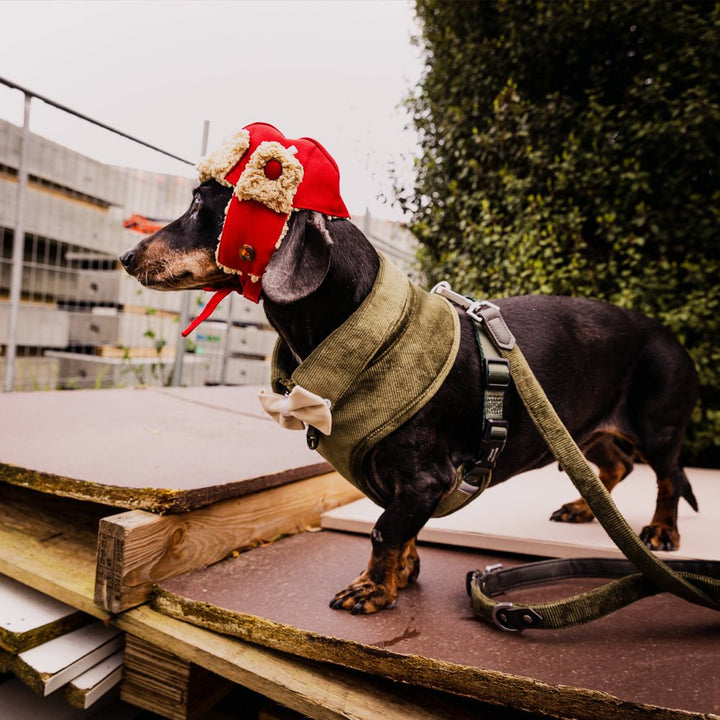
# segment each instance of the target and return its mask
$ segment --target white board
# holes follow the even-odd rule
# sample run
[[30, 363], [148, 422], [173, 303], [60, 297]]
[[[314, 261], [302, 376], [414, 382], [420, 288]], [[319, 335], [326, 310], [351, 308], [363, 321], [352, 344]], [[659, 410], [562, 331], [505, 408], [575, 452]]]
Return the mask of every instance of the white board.
[[71, 681], [66, 688], [70, 693], [67, 694], [82, 698], [82, 708], [88, 708], [121, 683], [122, 675], [124, 654], [123, 650], [119, 650]]
[[[26, 672], [34, 676], [41, 686], [45, 697], [123, 647], [124, 641], [123, 633], [118, 629], [106, 626], [98, 621], [19, 654], [18, 659]], [[19, 675], [24, 676], [20, 671]]]
[[28, 649], [27, 646], [23, 647], [23, 636], [63, 621], [65, 625], [74, 616], [81, 616], [76, 609], [42, 593], [30, 588], [11, 578], [0, 575], [0, 640], [0, 647], [12, 652]]
[[[544, 468], [524, 473], [488, 490], [466, 507], [447, 517], [431, 519], [419, 534], [418, 540], [456, 546], [547, 557], [623, 557], [597, 521], [581, 524], [549, 522], [550, 514], [565, 503], [577, 499], [578, 493], [567, 476], [553, 464]], [[657, 552], [658, 556], [668, 559], [694, 558], [720, 560], [720, 471], [690, 468], [686, 471], [699, 504], [700, 512], [696, 514], [684, 500], [680, 501], [678, 524], [681, 536], [681, 548], [675, 552]], [[612, 497], [631, 527], [638, 532], [649, 523], [654, 511], [656, 492], [655, 475], [646, 465], [636, 465], [634, 471], [612, 491]], [[320, 520], [323, 528], [368, 534], [382, 511], [369, 500], [364, 499], [325, 512]]]

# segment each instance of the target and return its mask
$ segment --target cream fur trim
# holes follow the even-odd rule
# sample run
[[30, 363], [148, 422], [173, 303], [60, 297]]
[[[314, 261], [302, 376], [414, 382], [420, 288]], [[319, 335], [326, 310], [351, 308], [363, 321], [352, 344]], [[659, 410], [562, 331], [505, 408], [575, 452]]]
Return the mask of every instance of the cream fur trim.
[[196, 166], [200, 183], [213, 179], [226, 186], [231, 187], [230, 183], [225, 180], [225, 175], [238, 163], [249, 147], [250, 143], [250, 136], [248, 131], [244, 129], [223, 141], [221, 147], [199, 161]]
[[[295, 158], [293, 153], [277, 142], [271, 141], [265, 141], [260, 144], [250, 158], [235, 188], [235, 193], [239, 200], [254, 200], [259, 202], [278, 213], [285, 214], [290, 213], [292, 209], [293, 198], [303, 177], [303, 168], [301, 163]], [[276, 160], [282, 167], [282, 171], [278, 178], [273, 180], [267, 177], [264, 172], [264, 168], [270, 160]]]
[[[226, 266], [221, 263], [218, 258], [218, 254], [220, 249], [220, 243], [222, 236], [222, 229], [218, 238], [218, 243], [216, 247], [215, 255], [215, 259], [216, 263], [221, 270], [228, 274], [236, 274], [242, 276], [242, 271], [232, 268]], [[232, 202], [232, 197], [226, 206], [224, 211], [225, 219], [223, 222], [223, 230], [226, 221], [228, 212]]]

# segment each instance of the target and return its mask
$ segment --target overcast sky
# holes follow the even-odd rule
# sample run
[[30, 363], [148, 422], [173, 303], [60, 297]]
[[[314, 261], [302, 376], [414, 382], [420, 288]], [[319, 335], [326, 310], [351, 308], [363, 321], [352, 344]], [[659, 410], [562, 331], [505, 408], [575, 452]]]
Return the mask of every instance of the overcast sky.
[[[399, 219], [399, 211], [377, 199], [391, 190], [390, 169], [394, 164], [409, 173], [416, 147], [401, 103], [421, 75], [420, 55], [410, 38], [418, 32], [412, 3], [405, 0], [174, 0], [134, 1], [0, 0], [0, 76], [191, 161], [199, 157], [204, 120], [210, 120], [209, 150], [244, 125], [257, 121], [271, 122], [289, 137], [311, 136], [323, 143], [339, 163], [343, 196], [352, 214], [360, 214], [369, 206], [374, 216]], [[35, 101], [32, 107], [31, 130], [105, 161], [173, 173], [182, 168], [118, 142]], [[0, 86], [0, 117], [22, 124], [22, 95]]]

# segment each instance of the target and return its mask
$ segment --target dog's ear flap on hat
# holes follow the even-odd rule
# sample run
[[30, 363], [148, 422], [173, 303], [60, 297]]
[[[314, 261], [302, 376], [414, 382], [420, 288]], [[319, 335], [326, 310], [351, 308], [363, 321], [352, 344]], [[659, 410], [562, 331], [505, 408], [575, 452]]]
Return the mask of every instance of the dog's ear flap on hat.
[[320, 213], [301, 210], [292, 213], [289, 223], [289, 228], [280, 246], [273, 254], [262, 277], [262, 289], [266, 297], [273, 302], [283, 305], [295, 302], [308, 296], [318, 289], [325, 278], [329, 269], [333, 242], [326, 227], [324, 218]]

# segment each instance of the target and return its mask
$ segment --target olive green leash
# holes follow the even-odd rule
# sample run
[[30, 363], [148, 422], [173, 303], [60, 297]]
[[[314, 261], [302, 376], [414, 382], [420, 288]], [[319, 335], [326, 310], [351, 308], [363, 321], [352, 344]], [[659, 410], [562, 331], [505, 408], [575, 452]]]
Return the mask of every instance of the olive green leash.
[[[511, 377], [527, 411], [547, 445], [610, 537], [629, 560], [606, 560], [596, 559], [552, 560], [505, 569], [496, 566], [469, 573], [467, 584], [474, 612], [505, 630], [518, 631], [529, 628], [554, 629], [574, 626], [604, 616], [643, 597], [665, 591], [670, 592], [690, 602], [720, 611], [720, 562], [692, 560], [663, 562], [644, 544], [621, 515], [607, 490], [589, 464], [550, 403], [496, 306], [489, 302], [472, 300], [452, 291], [447, 283], [441, 283], [432, 290], [461, 307], [488, 336], [500, 355], [508, 361]], [[509, 602], [496, 602], [489, 597], [517, 587], [561, 578], [578, 577], [613, 577], [618, 579], [592, 591], [556, 602], [519, 606]]]

